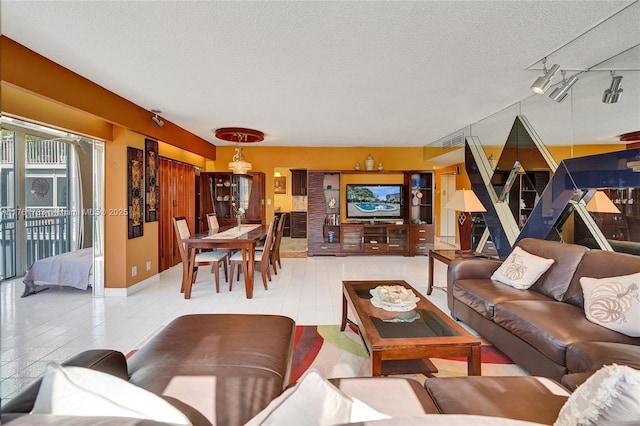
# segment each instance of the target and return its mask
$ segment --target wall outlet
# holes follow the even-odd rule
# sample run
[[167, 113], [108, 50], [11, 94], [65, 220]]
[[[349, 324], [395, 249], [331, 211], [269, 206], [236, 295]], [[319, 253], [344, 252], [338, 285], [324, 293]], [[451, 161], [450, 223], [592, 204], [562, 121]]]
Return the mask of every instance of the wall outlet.
[[271, 199], [267, 199], [267, 205], [271, 205]]
[[135, 277], [137, 274], [137, 266], [133, 266], [131, 272], [132, 277]]
[[152, 267], [151, 261], [147, 261], [146, 264], [146, 271], [150, 271], [151, 269], [151, 265]]

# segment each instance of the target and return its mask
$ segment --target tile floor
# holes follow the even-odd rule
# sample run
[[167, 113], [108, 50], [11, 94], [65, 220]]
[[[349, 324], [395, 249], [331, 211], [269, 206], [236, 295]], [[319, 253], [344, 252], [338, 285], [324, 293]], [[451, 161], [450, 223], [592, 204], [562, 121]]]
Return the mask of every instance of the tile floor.
[[[244, 285], [236, 281], [232, 291], [222, 282], [220, 294], [215, 293], [212, 276], [206, 268], [202, 268], [190, 300], [185, 300], [179, 291], [182, 266], [177, 266], [159, 274], [159, 280], [139, 292], [128, 297], [93, 298], [90, 293], [68, 288], [56, 288], [25, 298], [20, 298], [24, 287], [20, 279], [0, 283], [1, 355], [1, 375], [0, 394], [3, 404], [41, 375], [47, 362], [54, 361], [60, 362], [83, 350], [95, 348], [107, 348], [119, 350], [125, 354], [139, 347], [162, 327], [180, 315], [195, 313], [258, 313], [281, 314], [292, 317], [298, 325], [339, 325], [341, 318], [341, 281], [353, 279], [404, 279], [422, 294], [426, 294], [428, 271], [428, 260], [426, 256], [408, 257], [397, 256], [379, 257], [338, 257], [282, 258], [282, 268], [269, 284], [269, 290], [265, 291], [258, 274], [255, 281], [254, 299], [245, 299]], [[446, 293], [436, 288], [428, 298], [446, 312]], [[446, 285], [446, 266], [435, 261], [436, 285]]]

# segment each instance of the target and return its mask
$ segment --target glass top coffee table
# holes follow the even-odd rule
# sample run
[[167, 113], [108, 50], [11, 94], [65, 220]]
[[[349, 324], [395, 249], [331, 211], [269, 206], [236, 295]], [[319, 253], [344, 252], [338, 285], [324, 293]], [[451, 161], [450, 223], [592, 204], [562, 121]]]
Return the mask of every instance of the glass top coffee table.
[[[343, 310], [341, 330], [345, 330], [347, 323], [354, 325], [358, 330], [370, 355], [372, 375], [377, 376], [396, 374], [409, 374], [420, 373], [428, 375], [437, 372], [437, 368], [429, 361], [429, 357], [467, 357], [468, 375], [481, 375], [480, 339], [472, 335], [444, 313], [403, 280], [381, 280], [379, 281], [343, 281]], [[370, 291], [379, 286], [400, 286], [412, 291], [419, 298], [414, 309], [404, 312], [392, 311], [374, 306], [371, 301], [372, 297]], [[353, 321], [347, 317], [349, 307], [356, 317]]]

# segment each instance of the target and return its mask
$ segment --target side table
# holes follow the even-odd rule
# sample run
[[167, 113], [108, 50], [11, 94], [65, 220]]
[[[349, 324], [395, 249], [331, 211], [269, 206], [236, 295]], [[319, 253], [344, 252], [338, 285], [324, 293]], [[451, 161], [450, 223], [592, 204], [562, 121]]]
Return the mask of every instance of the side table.
[[466, 257], [478, 257], [489, 258], [489, 256], [474, 252], [466, 253], [462, 253], [458, 250], [429, 250], [428, 255], [429, 278], [428, 279], [427, 295], [431, 294], [433, 289], [434, 273], [434, 260], [440, 261], [448, 266], [454, 259]]

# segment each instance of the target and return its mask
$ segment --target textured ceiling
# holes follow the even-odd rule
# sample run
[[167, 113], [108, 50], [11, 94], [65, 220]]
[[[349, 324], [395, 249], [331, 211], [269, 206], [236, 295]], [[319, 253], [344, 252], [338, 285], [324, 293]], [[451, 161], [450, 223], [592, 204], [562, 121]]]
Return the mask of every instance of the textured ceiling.
[[570, 70], [586, 70], [640, 43], [640, 3], [632, 1], [414, 1], [408, 2], [348, 1], [330, 2], [106, 1], [2, 1], [0, 5], [2, 34], [147, 109], [162, 109], [162, 117], [217, 145], [212, 129], [231, 126], [257, 128], [266, 134], [264, 145], [308, 146], [420, 146], [428, 144], [531, 95], [529, 85], [540, 73], [542, 58], [550, 54], [550, 61]]

